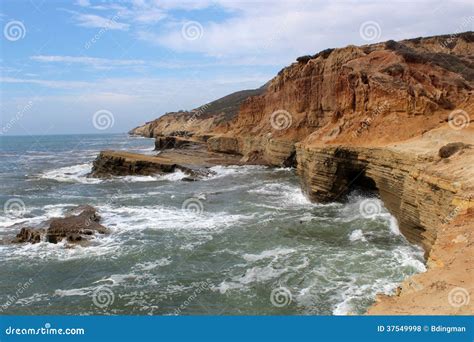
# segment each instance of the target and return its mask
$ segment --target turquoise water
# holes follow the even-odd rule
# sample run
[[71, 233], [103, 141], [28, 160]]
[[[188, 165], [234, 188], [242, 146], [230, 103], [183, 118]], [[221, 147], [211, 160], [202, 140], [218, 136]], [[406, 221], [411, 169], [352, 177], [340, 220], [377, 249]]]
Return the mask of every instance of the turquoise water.
[[[0, 204], [10, 203], [0, 216], [0, 234], [4, 242], [0, 246], [1, 281], [0, 310], [8, 314], [142, 314], [164, 315], [253, 314], [259, 315], [282, 314], [361, 314], [373, 303], [376, 293], [391, 293], [404, 278], [424, 270], [422, 249], [408, 243], [398, 231], [396, 223], [379, 200], [354, 192], [347, 202], [322, 205], [310, 203], [301, 192], [294, 170], [283, 168], [275, 169], [255, 166], [213, 167], [214, 175], [200, 182], [183, 182], [181, 173], [158, 176], [117, 177], [109, 180], [87, 178], [93, 159], [101, 149], [121, 149], [153, 154], [153, 140], [122, 135], [71, 135], [67, 136], [0, 137]], [[86, 247], [47, 243], [15, 245], [6, 242], [18, 231], [8, 227], [19, 222], [36, 223], [48, 218], [62, 215], [68, 209], [79, 204], [89, 204], [98, 208], [104, 224], [112, 230], [110, 235], [96, 237], [91, 245]], [[377, 211], [368, 217], [360, 208], [368, 201]], [[11, 202], [19, 204], [11, 209]]]

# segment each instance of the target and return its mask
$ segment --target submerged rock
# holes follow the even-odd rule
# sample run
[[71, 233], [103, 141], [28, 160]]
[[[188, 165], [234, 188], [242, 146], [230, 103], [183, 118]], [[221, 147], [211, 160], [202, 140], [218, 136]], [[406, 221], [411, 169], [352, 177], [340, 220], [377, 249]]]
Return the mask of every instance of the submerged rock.
[[46, 221], [35, 227], [22, 227], [20, 231], [12, 242], [17, 243], [37, 243], [42, 241], [46, 241], [52, 243], [57, 243], [65, 239], [69, 242], [73, 243], [86, 240], [90, 240], [95, 233], [104, 234], [109, 233], [109, 229], [100, 224], [100, 217], [97, 213], [96, 209], [88, 205], [81, 205], [67, 212], [63, 218], [53, 218]]

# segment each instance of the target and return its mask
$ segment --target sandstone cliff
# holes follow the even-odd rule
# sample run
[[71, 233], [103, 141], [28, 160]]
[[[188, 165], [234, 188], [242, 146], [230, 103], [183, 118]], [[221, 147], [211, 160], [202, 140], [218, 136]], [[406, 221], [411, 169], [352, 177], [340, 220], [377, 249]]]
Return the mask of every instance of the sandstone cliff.
[[[469, 302], [461, 307], [449, 305], [447, 295], [455, 288], [460, 287], [472, 298], [474, 289], [472, 262], [474, 251], [472, 232], [474, 226], [471, 211], [474, 206], [474, 140], [473, 114], [474, 62], [474, 32], [423, 38], [325, 50], [314, 55], [299, 57], [296, 62], [280, 71], [261, 94], [244, 99], [237, 114], [224, 122], [217, 122], [214, 116], [202, 117], [194, 122], [195, 133], [202, 136], [211, 151], [242, 156], [241, 162], [296, 166], [304, 190], [311, 199], [317, 201], [341, 200], [353, 186], [360, 186], [378, 193], [391, 213], [397, 218], [401, 230], [408, 239], [423, 246], [427, 256], [428, 271], [417, 278], [417, 287], [403, 284], [397, 297], [382, 297], [369, 313], [417, 313], [421, 314], [474, 313], [474, 304]], [[173, 114], [135, 132], [148, 136], [181, 134], [189, 124], [189, 116]], [[440, 278], [443, 289], [435, 297], [431, 296]], [[419, 305], [410, 308], [405, 302], [419, 300]], [[432, 304], [425, 298], [434, 298]]]
[[239, 91], [228, 95], [199, 107], [190, 111], [183, 111], [167, 113], [159, 118], [132, 129], [129, 134], [148, 137], [185, 135], [204, 134], [210, 132], [219, 126], [224, 126], [235, 117], [239, 110], [241, 103], [250, 96], [255, 96], [263, 93], [267, 85], [265, 85], [257, 89]]

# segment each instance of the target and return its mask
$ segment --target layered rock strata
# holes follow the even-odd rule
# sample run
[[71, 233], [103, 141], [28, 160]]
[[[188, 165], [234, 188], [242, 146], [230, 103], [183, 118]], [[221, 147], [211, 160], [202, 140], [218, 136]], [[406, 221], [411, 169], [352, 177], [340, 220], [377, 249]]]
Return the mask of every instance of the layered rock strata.
[[152, 156], [126, 152], [122, 151], [102, 151], [93, 163], [93, 167], [90, 176], [92, 177], [107, 178], [113, 176], [136, 175], [150, 175], [171, 173], [180, 170], [189, 176], [183, 180], [197, 180], [212, 174], [209, 168], [216, 165], [235, 165], [240, 164], [240, 156], [208, 152], [204, 146], [200, 148], [170, 150], [166, 149], [156, 156]]
[[[471, 303], [453, 311], [438, 300], [447, 300], [443, 291], [461, 286], [474, 299], [472, 267], [466, 264], [466, 256], [473, 255], [472, 215], [466, 214], [472, 206], [474, 176], [473, 172], [474, 68], [474, 32], [459, 34], [385, 42], [370, 45], [328, 49], [314, 55], [302, 56], [296, 62], [280, 71], [267, 85], [261, 94], [249, 97], [241, 102], [239, 112], [225, 122], [208, 124], [209, 117], [200, 118], [189, 126], [190, 119], [172, 115], [155, 121], [153, 128], [144, 128], [146, 136], [171, 135], [184, 131], [189, 135], [206, 135], [208, 151], [238, 156], [241, 163], [260, 163], [278, 166], [296, 166], [305, 192], [312, 200], [325, 202], [343, 199], [351, 188], [359, 186], [379, 193], [389, 211], [396, 217], [403, 233], [410, 240], [423, 246], [427, 256], [428, 271], [419, 277], [421, 286], [414, 289], [403, 285], [398, 296], [382, 298], [370, 313], [401, 313], [404, 301], [420, 300], [420, 305], [411, 311], [407, 306], [405, 313], [456, 313], [473, 312]], [[444, 278], [443, 288], [431, 304], [424, 300], [436, 286], [436, 278]], [[453, 244], [449, 230], [458, 231], [457, 222], [463, 217], [459, 230], [467, 241]], [[453, 245], [463, 252], [455, 254]]]

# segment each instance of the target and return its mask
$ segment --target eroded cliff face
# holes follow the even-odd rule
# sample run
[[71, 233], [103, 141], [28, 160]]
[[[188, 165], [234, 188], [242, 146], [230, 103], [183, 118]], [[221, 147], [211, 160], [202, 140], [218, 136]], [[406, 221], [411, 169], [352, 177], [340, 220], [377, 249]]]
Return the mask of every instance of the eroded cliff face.
[[[468, 128], [461, 131], [454, 131], [448, 127], [443, 127], [406, 142], [382, 147], [334, 146], [309, 146], [305, 144], [299, 144], [297, 150], [298, 170], [303, 189], [313, 200], [327, 202], [341, 199], [356, 186], [375, 191], [379, 194], [388, 210], [397, 218], [401, 230], [408, 239], [423, 246], [428, 254], [437, 236], [438, 228], [455, 215], [457, 210], [474, 206], [474, 174], [469, 167], [474, 161], [474, 129]], [[449, 143], [464, 141], [460, 148], [451, 155], [440, 155], [439, 150]]]
[[[465, 213], [460, 236], [468, 242], [456, 245], [463, 249], [463, 254], [452, 254], [452, 260], [442, 251], [450, 242], [451, 235], [447, 233], [463, 213], [469, 212], [474, 205], [474, 140], [474, 103], [473, 99], [474, 77], [474, 32], [455, 35], [412, 39], [399, 42], [392, 41], [359, 47], [354, 46], [325, 50], [315, 55], [301, 57], [270, 81], [264, 93], [243, 100], [237, 115], [225, 124], [216, 124], [197, 133], [206, 133], [208, 150], [242, 156], [241, 162], [291, 166], [296, 166], [305, 192], [314, 201], [327, 202], [341, 199], [356, 185], [379, 193], [389, 211], [397, 218], [401, 230], [408, 239], [424, 247], [428, 260], [428, 271], [422, 275], [417, 289], [404, 285], [396, 297], [382, 298], [372, 313], [451, 313], [444, 304], [424, 302], [417, 310], [403, 311], [400, 305], [409, 298], [414, 301], [432, 292], [436, 278], [443, 277], [447, 291], [459, 285], [474, 297], [473, 270], [461, 256], [474, 254], [472, 239], [473, 220]], [[464, 275], [453, 279], [449, 264], [463, 269]], [[455, 313], [474, 312], [472, 302]], [[441, 266], [436, 260], [441, 253], [444, 259]], [[165, 128], [160, 128], [159, 132], [167, 132]]]
[[[412, 138], [436, 127], [448, 120], [448, 116], [454, 109], [463, 108], [471, 101], [474, 76], [473, 62], [474, 34], [465, 34], [457, 37], [437, 37], [396, 42], [391, 41], [362, 47], [351, 46], [344, 48], [324, 51], [316, 55], [300, 58], [298, 62], [284, 69], [270, 83], [266, 92], [259, 96], [250, 98], [243, 102], [239, 113], [227, 128], [214, 131], [221, 134], [220, 142], [225, 143], [227, 137], [237, 137], [241, 140], [239, 154], [259, 155], [273, 164], [284, 163], [294, 150], [285, 146], [305, 140], [308, 144], [319, 142], [330, 144], [341, 143], [355, 145], [382, 145]], [[219, 149], [219, 145], [215, 144], [210, 148]], [[449, 39], [450, 45], [446, 46]]]

